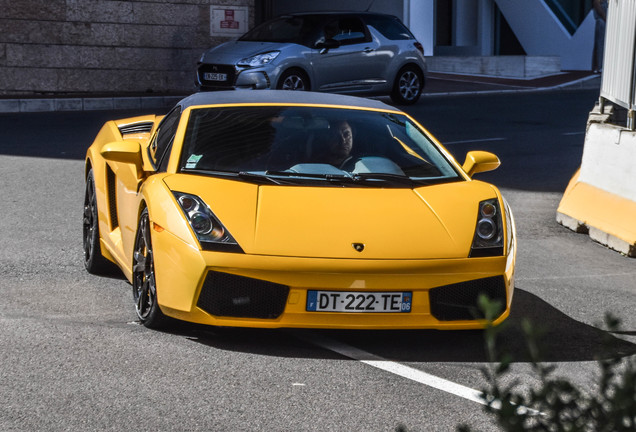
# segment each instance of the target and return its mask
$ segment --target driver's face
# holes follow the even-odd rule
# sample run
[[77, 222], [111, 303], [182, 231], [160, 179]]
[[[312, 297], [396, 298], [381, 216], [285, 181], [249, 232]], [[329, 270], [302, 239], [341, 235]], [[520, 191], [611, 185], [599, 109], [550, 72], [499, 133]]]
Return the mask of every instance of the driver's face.
[[353, 143], [352, 130], [351, 126], [346, 122], [342, 122], [337, 125], [336, 134], [337, 139], [333, 144], [332, 151], [338, 154], [348, 156], [351, 152]]

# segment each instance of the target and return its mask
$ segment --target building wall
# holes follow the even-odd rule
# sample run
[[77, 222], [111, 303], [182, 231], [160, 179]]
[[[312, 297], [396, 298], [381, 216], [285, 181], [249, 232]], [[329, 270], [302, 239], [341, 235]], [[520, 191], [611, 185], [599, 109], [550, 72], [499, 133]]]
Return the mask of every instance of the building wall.
[[590, 12], [573, 34], [570, 34], [554, 13], [543, 1], [529, 1], [519, 2], [515, 0], [494, 0], [505, 17], [528, 56], [560, 56], [562, 70], [591, 70], [591, 65], [595, 24], [592, 12]]
[[128, 93], [155, 92], [184, 94], [195, 90], [194, 81], [197, 60], [204, 50], [233, 36], [211, 36], [211, 5], [230, 8], [240, 6], [248, 8], [248, 28], [254, 24], [254, 0], [0, 0], [0, 95], [30, 95], [74, 93]]
[[394, 15], [402, 19], [404, 9], [403, 2], [406, 0], [322, 0], [318, 1], [314, 0], [269, 0], [271, 6], [272, 16], [276, 16], [287, 13], [319, 11], [364, 11], [366, 10]]

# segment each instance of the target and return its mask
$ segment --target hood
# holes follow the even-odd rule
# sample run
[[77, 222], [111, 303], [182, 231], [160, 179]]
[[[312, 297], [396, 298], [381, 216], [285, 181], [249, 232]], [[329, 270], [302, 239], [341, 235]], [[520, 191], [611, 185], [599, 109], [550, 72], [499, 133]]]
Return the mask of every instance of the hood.
[[[228, 180], [186, 175], [174, 175], [165, 180], [170, 189], [196, 194], [205, 201], [247, 254], [322, 258], [405, 259], [464, 258], [468, 256], [474, 233], [479, 201], [497, 197], [495, 189], [490, 185], [476, 181], [467, 181], [410, 189], [390, 189], [258, 185]], [[354, 247], [356, 243], [365, 245], [360, 253]]]
[[204, 53], [202, 62], [212, 64], [235, 64], [239, 61], [247, 57], [276, 50], [280, 50], [289, 45], [288, 43], [261, 42], [245, 41], [233, 41], [224, 43], [213, 48]]

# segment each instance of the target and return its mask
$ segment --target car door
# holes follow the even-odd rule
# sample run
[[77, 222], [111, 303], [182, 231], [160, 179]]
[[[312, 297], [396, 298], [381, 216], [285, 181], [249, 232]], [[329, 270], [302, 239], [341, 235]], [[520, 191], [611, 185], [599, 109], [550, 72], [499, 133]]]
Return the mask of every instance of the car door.
[[[139, 180], [129, 171], [133, 167], [129, 164], [120, 167], [116, 173], [117, 177], [117, 189], [116, 193], [117, 199], [118, 216], [121, 227], [123, 250], [127, 262], [132, 262], [132, 255], [138, 221], [139, 195]], [[155, 171], [165, 170], [163, 162], [166, 160], [177, 130], [181, 116], [181, 107], [177, 106], [161, 120], [147, 148], [141, 150], [146, 151]]]
[[[332, 91], [361, 89], [369, 85], [369, 81], [374, 81], [381, 77], [384, 66], [377, 56], [379, 45], [378, 41], [373, 39], [368, 30], [359, 18], [351, 16], [339, 16], [325, 22], [316, 41], [316, 48], [313, 58], [314, 79], [316, 84], [315, 89], [323, 91]], [[325, 48], [323, 44], [335, 41], [337, 46], [330, 48]]]

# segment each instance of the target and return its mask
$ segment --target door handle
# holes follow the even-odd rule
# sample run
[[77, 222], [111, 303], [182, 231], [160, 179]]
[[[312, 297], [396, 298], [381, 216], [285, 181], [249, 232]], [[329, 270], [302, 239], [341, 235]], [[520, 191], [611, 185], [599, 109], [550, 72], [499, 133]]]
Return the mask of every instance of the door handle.
[[375, 51], [373, 48], [367, 47], [365, 48], [364, 48], [363, 52], [368, 53]]

